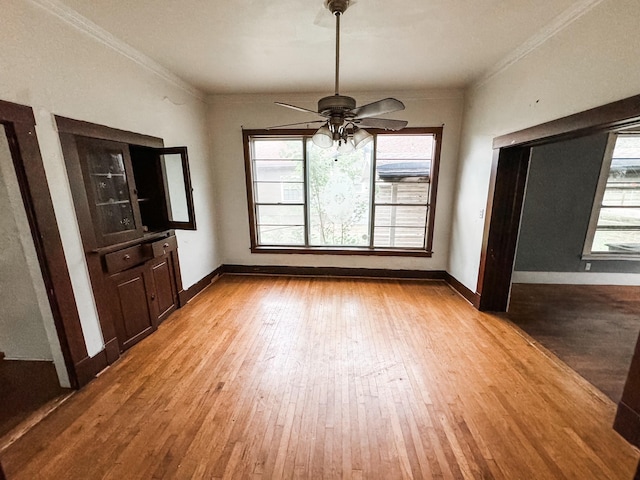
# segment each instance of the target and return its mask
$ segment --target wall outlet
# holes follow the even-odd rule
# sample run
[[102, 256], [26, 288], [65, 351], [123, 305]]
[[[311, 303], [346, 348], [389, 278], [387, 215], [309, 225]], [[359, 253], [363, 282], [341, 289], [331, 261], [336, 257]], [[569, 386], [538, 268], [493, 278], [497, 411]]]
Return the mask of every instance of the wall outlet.
[[585, 264], [585, 271], [590, 271], [591, 269], [591, 264], [592, 263], [588, 262], [586, 263]]

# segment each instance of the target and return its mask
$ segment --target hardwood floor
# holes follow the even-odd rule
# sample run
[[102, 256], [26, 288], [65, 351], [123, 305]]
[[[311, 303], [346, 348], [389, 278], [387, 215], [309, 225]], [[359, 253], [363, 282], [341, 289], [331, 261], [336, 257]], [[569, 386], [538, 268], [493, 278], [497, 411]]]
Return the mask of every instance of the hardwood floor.
[[612, 430], [615, 404], [561, 362], [545, 355], [505, 319], [478, 312], [443, 282], [241, 276], [226, 275], [162, 324], [157, 332], [134, 347], [105, 372], [0, 455], [9, 479], [58, 479], [239, 478], [257, 479], [302, 478], [571, 479], [632, 479], [639, 454]]
[[513, 284], [509, 311], [505, 316], [525, 331], [598, 388], [616, 403], [620, 400], [640, 329], [640, 286], [562, 285]]

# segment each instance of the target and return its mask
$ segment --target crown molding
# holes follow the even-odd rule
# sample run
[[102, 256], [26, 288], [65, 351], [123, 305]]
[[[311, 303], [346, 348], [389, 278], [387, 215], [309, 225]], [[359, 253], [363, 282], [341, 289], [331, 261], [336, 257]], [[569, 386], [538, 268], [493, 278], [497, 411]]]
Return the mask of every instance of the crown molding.
[[90, 36], [95, 40], [134, 62], [165, 81], [181, 89], [202, 102], [206, 99], [206, 95], [202, 92], [183, 80], [172, 72], [141, 52], [116, 37], [104, 29], [66, 5], [57, 0], [28, 0], [33, 4], [78, 30]]
[[552, 21], [518, 47], [487, 71], [477, 80], [472, 85], [473, 90], [485, 84], [495, 76], [499, 74], [528, 55], [554, 36], [605, 0], [583, 0], [577, 2], [552, 20]]

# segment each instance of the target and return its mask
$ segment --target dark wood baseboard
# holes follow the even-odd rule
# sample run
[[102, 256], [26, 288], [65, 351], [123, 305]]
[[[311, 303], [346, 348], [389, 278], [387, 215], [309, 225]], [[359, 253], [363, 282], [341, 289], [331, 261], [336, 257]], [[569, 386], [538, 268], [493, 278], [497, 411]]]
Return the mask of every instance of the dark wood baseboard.
[[184, 306], [190, 300], [203, 290], [218, 276], [223, 274], [225, 266], [221, 265], [212, 272], [204, 277], [199, 281], [187, 289], [179, 291], [179, 301], [180, 307]]
[[271, 266], [227, 265], [223, 265], [223, 272], [233, 274], [252, 274], [275, 275], [302, 276], [356, 277], [373, 278], [412, 279], [441, 280], [445, 280], [445, 276], [446, 272], [439, 270], [430, 271], [416, 270], [369, 269], [365, 268], [321, 267], [280, 266], [282, 265]]
[[108, 365], [113, 364], [120, 356], [120, 350], [117, 338], [113, 338], [105, 344], [104, 350], [105, 352]]
[[480, 303], [480, 294], [471, 290], [464, 285], [458, 280], [446, 271], [445, 276], [445, 281], [476, 308], [478, 308]]
[[92, 357], [86, 357], [75, 365], [75, 369], [78, 381], [78, 387], [81, 388], [87, 384], [101, 371], [109, 365], [107, 358], [107, 353], [106, 348]]

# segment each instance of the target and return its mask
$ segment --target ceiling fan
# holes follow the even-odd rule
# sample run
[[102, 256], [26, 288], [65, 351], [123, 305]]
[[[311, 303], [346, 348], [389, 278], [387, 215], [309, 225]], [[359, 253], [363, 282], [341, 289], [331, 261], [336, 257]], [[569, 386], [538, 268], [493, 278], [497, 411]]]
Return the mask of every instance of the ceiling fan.
[[285, 127], [313, 123], [324, 123], [313, 136], [312, 141], [319, 147], [328, 148], [337, 143], [339, 153], [346, 153], [356, 148], [360, 148], [372, 140], [373, 136], [361, 127], [366, 127], [389, 130], [399, 130], [405, 127], [408, 122], [403, 120], [376, 118], [376, 116], [403, 110], [406, 106], [400, 101], [393, 98], [387, 98], [358, 107], [354, 98], [339, 94], [340, 24], [340, 19], [351, 3], [356, 3], [352, 0], [324, 0], [324, 6], [336, 17], [336, 49], [335, 72], [335, 94], [319, 99], [317, 111], [280, 102], [274, 102], [278, 105], [300, 111], [320, 115], [326, 119], [283, 125], [271, 128]]

